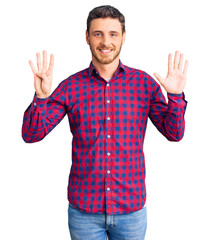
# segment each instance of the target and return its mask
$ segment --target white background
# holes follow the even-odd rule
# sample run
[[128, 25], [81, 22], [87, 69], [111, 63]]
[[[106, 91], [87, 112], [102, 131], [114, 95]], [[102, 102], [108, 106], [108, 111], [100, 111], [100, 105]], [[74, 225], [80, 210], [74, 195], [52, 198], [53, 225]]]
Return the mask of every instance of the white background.
[[126, 21], [127, 38], [121, 53], [121, 60], [126, 65], [144, 70], [151, 75], [156, 72], [165, 77], [167, 70], [168, 53], [179, 49], [189, 61], [187, 85], [184, 92], [188, 103], [185, 119], [186, 123], [185, 137], [179, 142], [168, 142], [149, 121], [145, 140], [144, 149], [146, 160], [146, 169], [148, 224], [146, 236], [146, 240], [178, 240], [195, 239], [210, 240], [209, 228], [210, 202], [209, 185], [210, 181], [209, 166], [210, 157], [209, 152], [209, 90], [210, 44], [209, 25], [210, 19], [208, 1], [167, 0], [127, 1], [118, 0], [106, 1], [95, 0], [91, 1], [43, 0], [30, 1], [22, 0], [16, 1], [12, 0], [0, 4], [1, 39], [0, 49], [1, 85], [0, 102], [1, 106], [0, 129], [1, 136], [0, 167], [0, 239], [4, 240], [19, 239], [23, 240], [70, 239], [68, 227], [67, 210], [68, 206], [67, 195], [67, 189], [68, 177], [71, 165], [71, 144], [72, 136], [69, 128], [67, 115], [63, 120], [51, 133], [38, 143], [26, 144], [21, 137], [23, 114], [34, 97], [33, 75], [28, 62], [30, 58], [36, 65], [36, 52], [46, 49], [49, 57], [50, 52], [55, 54], [55, 62], [53, 84], [52, 91], [63, 80], [72, 74], [89, 66], [91, 58], [90, 50], [85, 40], [86, 21], [89, 11], [98, 5], [110, 4], [116, 7], [125, 15]]

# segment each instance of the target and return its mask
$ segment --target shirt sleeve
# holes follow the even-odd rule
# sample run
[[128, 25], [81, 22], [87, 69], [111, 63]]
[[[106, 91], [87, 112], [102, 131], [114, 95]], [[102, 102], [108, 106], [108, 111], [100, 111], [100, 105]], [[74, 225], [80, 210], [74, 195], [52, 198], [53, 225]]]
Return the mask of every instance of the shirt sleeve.
[[153, 79], [152, 85], [153, 93], [150, 102], [149, 118], [159, 131], [170, 141], [180, 141], [183, 137], [184, 136], [185, 124], [184, 115], [186, 110], [187, 102], [185, 98], [184, 92], [177, 94], [167, 93], [168, 100], [168, 104], [166, 101], [159, 84], [157, 84]]
[[64, 117], [66, 113], [65, 99], [64, 90], [64, 81], [62, 81], [54, 91], [48, 98], [41, 99], [37, 97], [35, 92], [33, 100], [24, 113], [23, 119], [22, 130], [22, 137], [25, 142], [30, 143], [37, 142], [43, 139], [55, 126], [59, 124]]

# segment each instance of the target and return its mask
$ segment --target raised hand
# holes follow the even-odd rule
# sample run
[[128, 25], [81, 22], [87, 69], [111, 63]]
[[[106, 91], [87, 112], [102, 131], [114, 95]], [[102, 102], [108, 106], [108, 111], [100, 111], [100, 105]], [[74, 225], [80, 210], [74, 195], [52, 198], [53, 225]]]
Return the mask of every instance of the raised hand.
[[37, 64], [38, 72], [34, 66], [33, 62], [30, 59], [29, 61], [32, 71], [34, 75], [34, 85], [37, 97], [40, 98], [45, 98], [49, 97], [51, 91], [52, 81], [53, 72], [54, 62], [54, 54], [51, 54], [50, 57], [50, 61], [48, 69], [47, 68], [47, 53], [44, 49], [43, 54], [43, 61], [41, 66], [41, 61], [40, 52], [36, 53], [37, 60]]
[[183, 53], [179, 54], [179, 50], [175, 52], [174, 62], [174, 66], [172, 66], [172, 54], [170, 53], [168, 57], [168, 73], [166, 78], [165, 79], [160, 76], [159, 74], [155, 73], [154, 74], [157, 79], [167, 92], [170, 93], [179, 94], [183, 92], [186, 82], [187, 71], [189, 62], [186, 59], [185, 63], [183, 71], [182, 72], [183, 64]]

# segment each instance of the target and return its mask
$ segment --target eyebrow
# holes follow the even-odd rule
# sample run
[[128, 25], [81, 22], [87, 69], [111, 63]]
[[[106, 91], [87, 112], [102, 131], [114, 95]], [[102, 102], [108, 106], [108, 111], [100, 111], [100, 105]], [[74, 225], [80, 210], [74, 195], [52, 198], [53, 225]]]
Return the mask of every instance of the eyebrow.
[[[103, 31], [97, 30], [95, 31], [91, 32], [93, 33], [103, 33]], [[113, 31], [109, 31], [109, 33], [115, 33], [119, 34], [119, 32], [117, 31], [111, 30]]]

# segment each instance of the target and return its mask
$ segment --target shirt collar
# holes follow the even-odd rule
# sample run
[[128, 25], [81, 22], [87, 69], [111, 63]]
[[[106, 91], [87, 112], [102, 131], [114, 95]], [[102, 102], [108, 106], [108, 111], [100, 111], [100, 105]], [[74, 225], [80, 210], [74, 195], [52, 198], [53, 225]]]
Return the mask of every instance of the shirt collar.
[[[95, 67], [92, 62], [92, 60], [89, 66], [89, 71], [90, 75], [92, 75], [94, 71], [95, 73], [97, 71]], [[119, 64], [117, 69], [116, 72], [117, 74], [118, 70], [120, 70], [121, 69], [126, 72], [126, 68], [125, 65], [122, 64], [121, 60], [119, 60]]]

